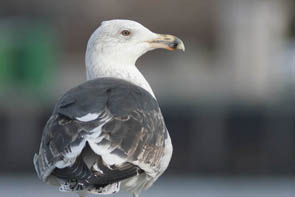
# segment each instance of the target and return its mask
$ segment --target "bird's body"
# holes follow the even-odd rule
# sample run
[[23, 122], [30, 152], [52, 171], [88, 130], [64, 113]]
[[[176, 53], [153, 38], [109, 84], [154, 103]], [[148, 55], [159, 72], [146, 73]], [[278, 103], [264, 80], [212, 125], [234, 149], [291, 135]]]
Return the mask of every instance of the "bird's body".
[[[151, 186], [156, 179], [166, 170], [172, 155], [172, 144], [161, 113], [158, 103], [150, 86], [143, 76], [135, 66], [136, 59], [144, 53], [155, 48], [160, 48], [157, 34], [151, 32], [136, 22], [123, 20], [106, 21], [94, 33], [88, 43], [86, 58], [87, 81], [65, 93], [58, 101], [51, 116], [44, 129], [39, 152], [34, 158], [35, 168], [40, 179], [54, 185], [59, 185], [61, 191], [73, 191], [84, 197], [87, 193], [102, 194], [108, 194], [115, 193], [122, 189], [132, 193], [136, 196], [143, 190]], [[134, 38], [125, 38], [127, 29], [134, 34]], [[151, 45], [156, 42], [157, 47]], [[125, 47], [126, 51], [120, 51]]]

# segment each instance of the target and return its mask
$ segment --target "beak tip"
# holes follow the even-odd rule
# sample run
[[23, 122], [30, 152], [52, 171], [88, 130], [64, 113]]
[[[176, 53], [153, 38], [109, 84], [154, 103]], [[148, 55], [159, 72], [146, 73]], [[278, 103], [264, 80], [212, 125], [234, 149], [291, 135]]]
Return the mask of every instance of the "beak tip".
[[182, 50], [184, 53], [185, 51], [185, 47], [182, 41], [181, 41], [179, 45], [178, 44], [177, 49]]

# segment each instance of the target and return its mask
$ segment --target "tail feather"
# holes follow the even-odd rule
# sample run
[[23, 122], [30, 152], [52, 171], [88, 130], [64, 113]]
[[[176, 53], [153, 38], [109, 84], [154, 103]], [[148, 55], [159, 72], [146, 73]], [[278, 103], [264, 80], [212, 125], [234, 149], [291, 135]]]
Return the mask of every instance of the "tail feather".
[[[73, 190], [79, 185], [80, 189], [86, 189], [84, 188], [91, 189], [95, 188], [97, 189], [105, 187], [109, 185], [117, 183], [123, 180], [139, 174], [143, 172], [140, 168], [130, 163], [126, 163], [120, 166], [106, 166], [99, 155], [94, 154], [88, 145], [86, 145], [83, 151], [72, 166], [67, 167], [62, 169], [55, 168], [52, 175], [65, 181]], [[93, 153], [92, 157], [96, 157], [96, 161], [90, 166], [86, 164], [83, 158], [84, 154], [89, 154], [89, 150]]]

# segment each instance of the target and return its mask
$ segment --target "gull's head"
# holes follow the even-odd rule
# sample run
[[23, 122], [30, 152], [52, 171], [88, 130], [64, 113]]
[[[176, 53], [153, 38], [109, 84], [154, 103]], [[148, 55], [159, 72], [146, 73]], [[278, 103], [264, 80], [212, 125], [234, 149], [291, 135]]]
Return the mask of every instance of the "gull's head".
[[142, 25], [137, 22], [129, 20], [110, 20], [108, 21], [104, 21], [92, 35], [88, 42], [87, 51], [87, 55], [95, 56], [99, 56], [99, 58], [105, 58], [111, 61], [119, 61], [123, 64], [124, 63], [134, 63], [142, 55], [148, 51], [155, 49], [160, 48], [171, 50], [179, 49], [184, 51], [184, 45], [182, 41], [178, 38], [172, 35], [158, 34], [151, 31]]

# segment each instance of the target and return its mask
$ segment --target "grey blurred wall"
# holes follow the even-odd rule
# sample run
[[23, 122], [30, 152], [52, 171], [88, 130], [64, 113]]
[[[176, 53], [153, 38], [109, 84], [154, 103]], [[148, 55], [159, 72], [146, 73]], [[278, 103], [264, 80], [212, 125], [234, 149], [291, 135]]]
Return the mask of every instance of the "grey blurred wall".
[[[294, 101], [295, 67], [294, 2], [286, 0], [266, 0], [248, 1], [243, 0], [175, 1], [166, 0], [158, 1], [116, 1], [112, 0], [94, 1], [89, 0], [83, 1], [74, 0], [70, 1], [20, 1], [13, 0], [0, 2], [0, 73], [8, 72], [13, 77], [7, 78], [7, 74], [2, 74], [0, 94], [0, 130], [2, 135], [0, 139], [0, 172], [11, 173], [20, 172], [33, 172], [32, 157], [38, 149], [43, 127], [49, 117], [55, 101], [63, 92], [85, 80], [84, 55], [88, 38], [102, 21], [115, 18], [123, 18], [136, 20], [157, 33], [170, 33], [182, 38], [186, 46], [186, 53], [161, 51], [156, 51], [146, 54], [136, 63], [153, 88], [160, 104], [174, 144], [174, 155], [168, 173], [220, 174], [238, 175], [242, 174], [291, 175], [295, 165], [294, 158]], [[6, 71], [14, 67], [15, 71]]]

